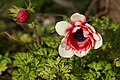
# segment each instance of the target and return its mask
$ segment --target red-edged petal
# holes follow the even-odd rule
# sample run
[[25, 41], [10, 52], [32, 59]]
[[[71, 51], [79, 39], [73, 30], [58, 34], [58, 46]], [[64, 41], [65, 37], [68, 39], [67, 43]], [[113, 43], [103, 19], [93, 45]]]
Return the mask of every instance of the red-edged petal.
[[88, 37], [89, 33], [90, 33], [88, 29], [84, 27], [82, 27], [84, 37]]
[[102, 46], [103, 41], [102, 36], [98, 33], [97, 33], [100, 38], [100, 39], [95, 41], [95, 44], [94, 49], [97, 49]]
[[94, 39], [96, 40], [100, 40], [101, 37], [96, 33], [92, 33]]
[[87, 54], [91, 48], [92, 47], [88, 47], [90, 48], [85, 51], [84, 50], [80, 52], [74, 52], [75, 55], [79, 57], [84, 57], [86, 54], [87, 56]]
[[93, 28], [90, 24], [86, 23], [85, 25], [88, 29], [90, 32], [96, 32], [94, 28], [94, 26]]

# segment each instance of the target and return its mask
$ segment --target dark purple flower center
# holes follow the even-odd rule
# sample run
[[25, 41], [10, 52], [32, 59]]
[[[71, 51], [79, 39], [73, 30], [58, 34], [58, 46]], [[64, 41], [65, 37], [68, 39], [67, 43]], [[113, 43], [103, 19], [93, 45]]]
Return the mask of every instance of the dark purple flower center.
[[83, 30], [81, 29], [77, 30], [73, 35], [75, 40], [79, 42], [82, 42], [86, 40], [88, 38], [85, 38], [83, 34]]

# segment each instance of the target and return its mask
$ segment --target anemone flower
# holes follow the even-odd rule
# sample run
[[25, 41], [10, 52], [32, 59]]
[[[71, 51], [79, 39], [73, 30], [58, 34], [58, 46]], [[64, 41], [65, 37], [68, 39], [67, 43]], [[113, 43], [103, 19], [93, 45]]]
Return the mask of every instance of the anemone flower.
[[71, 56], [75, 55], [79, 57], [82, 57], [86, 55], [90, 50], [91, 48], [95, 49], [99, 49], [97, 48], [101, 47], [103, 41], [101, 35], [97, 32], [95, 30], [91, 25], [86, 22], [86, 17], [83, 15], [78, 13], [74, 13], [70, 18], [71, 19], [70, 23], [66, 21], [61, 21], [56, 23], [55, 27], [56, 31], [60, 36], [64, 36], [64, 37], [61, 41], [61, 43], [58, 49], [59, 51], [60, 56], [68, 58], [73, 57]]

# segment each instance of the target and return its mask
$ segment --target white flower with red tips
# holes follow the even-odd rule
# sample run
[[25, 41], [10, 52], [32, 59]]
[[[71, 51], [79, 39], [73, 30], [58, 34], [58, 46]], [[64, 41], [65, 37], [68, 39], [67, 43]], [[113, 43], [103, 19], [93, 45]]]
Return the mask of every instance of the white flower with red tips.
[[103, 41], [101, 35], [97, 32], [95, 30], [90, 24], [86, 23], [86, 17], [84, 15], [77, 13], [76, 13], [72, 15], [70, 19], [71, 19], [71, 23], [67, 22], [68, 21], [63, 21], [57, 22], [57, 24], [55, 26], [56, 31], [59, 35], [64, 36], [58, 49], [59, 49], [59, 52], [60, 56], [68, 58], [73, 57], [71, 56], [75, 55], [79, 57], [82, 57], [86, 55], [92, 47], [94, 49], [99, 49], [97, 48], [101, 47]]

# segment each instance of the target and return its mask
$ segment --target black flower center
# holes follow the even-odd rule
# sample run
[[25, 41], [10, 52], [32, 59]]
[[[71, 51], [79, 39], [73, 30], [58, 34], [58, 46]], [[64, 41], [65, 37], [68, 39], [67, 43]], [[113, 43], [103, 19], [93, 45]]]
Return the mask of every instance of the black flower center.
[[88, 38], [85, 38], [83, 34], [83, 30], [81, 29], [77, 30], [73, 35], [75, 40], [79, 42], [82, 42], [86, 40]]

